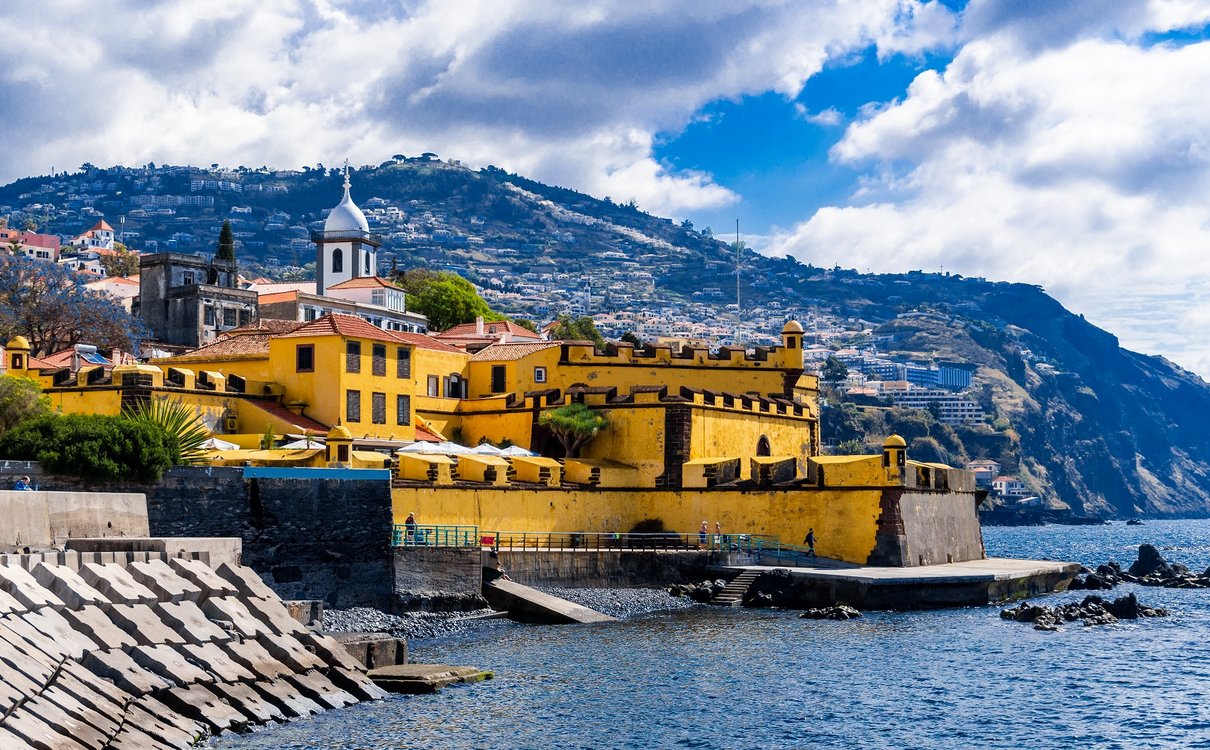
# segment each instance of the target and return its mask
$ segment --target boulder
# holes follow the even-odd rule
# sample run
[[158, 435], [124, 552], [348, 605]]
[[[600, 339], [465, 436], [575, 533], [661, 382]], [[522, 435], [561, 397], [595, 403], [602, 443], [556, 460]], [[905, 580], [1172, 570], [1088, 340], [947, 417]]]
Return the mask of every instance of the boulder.
[[800, 618], [809, 619], [848, 620], [862, 617], [860, 612], [854, 608], [844, 603], [838, 603], [830, 607], [807, 609], [800, 616]]
[[1171, 578], [1175, 575], [1172, 568], [1160, 553], [1156, 547], [1150, 544], [1143, 544], [1139, 546], [1138, 558], [1129, 568], [1129, 574], [1142, 578], [1153, 577], [1161, 579]]

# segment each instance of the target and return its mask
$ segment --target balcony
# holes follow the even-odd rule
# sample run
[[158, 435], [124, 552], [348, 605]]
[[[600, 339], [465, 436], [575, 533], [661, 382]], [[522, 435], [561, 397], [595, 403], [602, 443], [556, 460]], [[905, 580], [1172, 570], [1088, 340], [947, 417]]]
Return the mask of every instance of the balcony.
[[357, 241], [378, 247], [384, 244], [384, 238], [380, 235], [370, 233], [357, 230], [345, 230], [343, 231], [312, 231], [310, 236], [312, 242]]

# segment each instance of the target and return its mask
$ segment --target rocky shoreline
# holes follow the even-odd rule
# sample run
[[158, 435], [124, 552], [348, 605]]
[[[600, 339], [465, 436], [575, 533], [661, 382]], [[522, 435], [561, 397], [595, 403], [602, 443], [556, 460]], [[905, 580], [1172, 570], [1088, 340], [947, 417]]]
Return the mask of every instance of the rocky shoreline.
[[1033, 624], [1035, 630], [1058, 631], [1062, 625], [1080, 620], [1084, 626], [1116, 624], [1123, 619], [1165, 617], [1169, 614], [1167, 610], [1145, 606], [1139, 603], [1135, 593], [1112, 601], [1093, 595], [1086, 596], [1082, 602], [1055, 606], [1035, 605], [1024, 602], [1016, 607], [1002, 610], [1000, 614], [1002, 619]]
[[1210, 589], [1210, 567], [1199, 574], [1191, 572], [1188, 567], [1180, 563], [1169, 563], [1153, 544], [1144, 544], [1139, 547], [1138, 558], [1125, 571], [1115, 560], [1099, 566], [1093, 571], [1087, 571], [1082, 578], [1077, 576], [1069, 586], [1067, 590], [1109, 590], [1122, 583], [1134, 583], [1139, 585], [1171, 588], [1194, 589]]

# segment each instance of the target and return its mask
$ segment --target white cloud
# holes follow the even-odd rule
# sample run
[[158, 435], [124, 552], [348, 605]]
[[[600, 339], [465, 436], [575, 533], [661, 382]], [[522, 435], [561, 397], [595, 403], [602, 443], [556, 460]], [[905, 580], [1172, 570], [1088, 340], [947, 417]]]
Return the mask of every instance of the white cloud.
[[[850, 126], [831, 154], [839, 162], [866, 170], [867, 175], [847, 206], [828, 207], [769, 242], [766, 250], [824, 264], [835, 262], [874, 270], [944, 269], [963, 274], [1043, 284], [1063, 302], [1119, 335], [1126, 346], [1164, 355], [1210, 376], [1210, 342], [1189, 334], [1195, 321], [1210, 317], [1210, 295], [1195, 293], [1210, 286], [1210, 201], [1210, 99], [1210, 41], [1185, 45], [1147, 44], [1127, 38], [1206, 21], [1210, 13], [1204, 3], [1129, 4], [1115, 27], [1085, 10], [1096, 3], [1069, 3], [1072, 18], [1055, 21], [1066, 30], [1038, 44], [1041, 21], [1002, 18], [967, 41], [944, 72], [919, 74], [904, 99], [872, 110]], [[1024, 10], [1009, 3], [975, 2], [966, 23], [990, 24], [991, 11]], [[1091, 27], [1080, 28], [1080, 19], [1096, 19]]]
[[707, 102], [775, 90], [791, 98], [827, 60], [877, 43], [889, 50], [919, 50], [953, 27], [953, 18], [943, 6], [910, 0], [837, 0], [807, 4], [782, 0], [637, 3], [600, 1], [558, 5], [508, 0], [431, 1], [399, 7], [368, 0], [222, 0], [149, 4], [135, 0], [15, 2], [0, 9], [0, 25], [22, 31], [21, 42], [0, 48], [0, 102], [6, 113], [5, 136], [0, 142], [0, 180], [92, 163], [209, 163], [290, 166], [349, 157], [356, 163], [376, 163], [397, 152], [433, 151], [474, 164], [489, 163], [621, 200], [634, 197], [645, 209], [674, 214], [729, 203], [737, 197], [704, 174], [673, 171], [652, 157], [654, 134], [682, 129]]

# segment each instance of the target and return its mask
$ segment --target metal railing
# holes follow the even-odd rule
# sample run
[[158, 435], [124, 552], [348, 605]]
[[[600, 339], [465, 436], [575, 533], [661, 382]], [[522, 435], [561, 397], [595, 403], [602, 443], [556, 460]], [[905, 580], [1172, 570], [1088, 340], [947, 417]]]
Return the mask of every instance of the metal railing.
[[775, 537], [741, 534], [708, 534], [672, 532], [578, 532], [484, 531], [482, 535], [484, 545], [499, 550], [696, 550], [753, 552], [778, 544]]
[[485, 545], [477, 526], [399, 524], [393, 526], [392, 546], [462, 547], [479, 547]]

